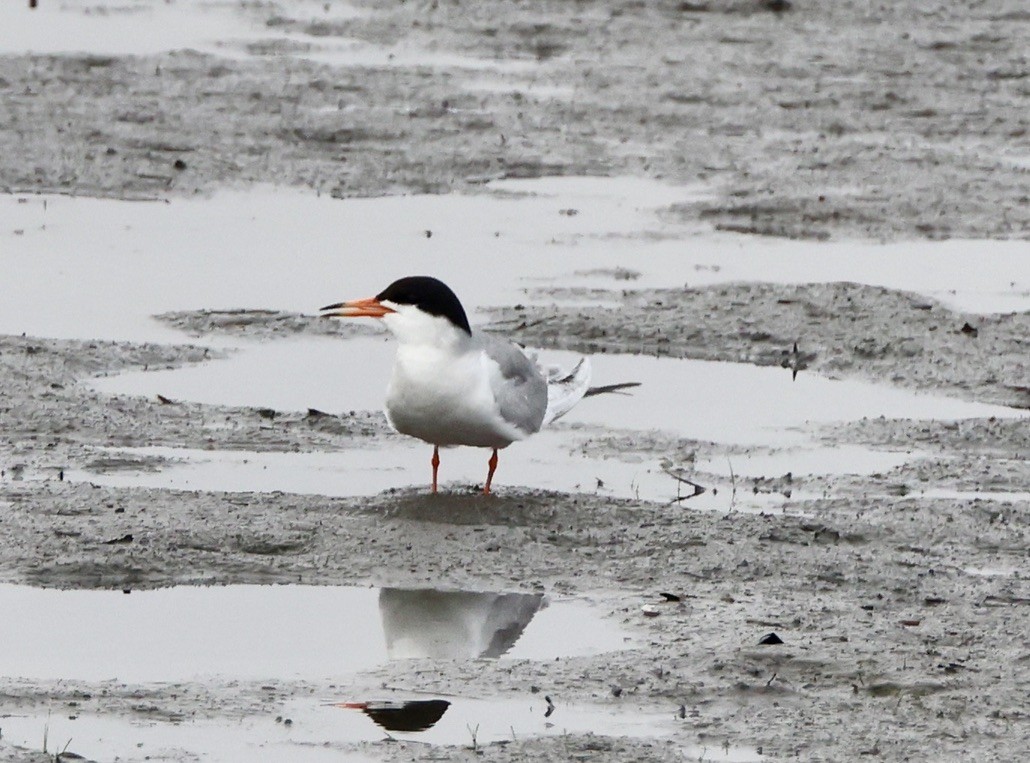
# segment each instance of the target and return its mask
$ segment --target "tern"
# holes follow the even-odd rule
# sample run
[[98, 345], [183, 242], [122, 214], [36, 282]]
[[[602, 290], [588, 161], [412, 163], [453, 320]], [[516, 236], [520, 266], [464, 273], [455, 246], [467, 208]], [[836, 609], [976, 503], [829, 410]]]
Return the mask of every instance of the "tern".
[[320, 309], [324, 317], [368, 317], [380, 319], [398, 341], [396, 357], [386, 396], [385, 413], [394, 430], [432, 444], [432, 493], [437, 493], [440, 447], [469, 446], [492, 449], [483, 493], [489, 495], [498, 460], [498, 451], [533, 434], [569, 411], [588, 392], [591, 372], [588, 358], [581, 358], [570, 372], [543, 371], [519, 344], [472, 328], [460, 300], [446, 284], [430, 276], [412, 276], [399, 279], [374, 297], [336, 303]]

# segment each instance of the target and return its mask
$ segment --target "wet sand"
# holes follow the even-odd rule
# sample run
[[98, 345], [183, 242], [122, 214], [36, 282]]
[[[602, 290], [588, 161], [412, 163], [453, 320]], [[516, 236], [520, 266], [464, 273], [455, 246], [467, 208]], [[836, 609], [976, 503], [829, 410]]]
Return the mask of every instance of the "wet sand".
[[0, 57], [5, 109], [0, 115], [0, 187], [15, 192], [40, 190], [134, 198], [208, 191], [229, 183], [267, 182], [303, 186], [343, 196], [470, 188], [490, 178], [568, 174], [645, 175], [683, 182], [703, 182], [718, 190], [717, 200], [684, 205], [670, 213], [725, 229], [777, 236], [824, 238], [828, 236], [1022, 238], [1030, 229], [1026, 200], [1027, 156], [1018, 147], [1030, 129], [1025, 102], [1026, 11], [1020, 0], [957, 8], [923, 0], [885, 5], [796, 3], [781, 13], [760, 0], [713, 0], [701, 3], [503, 4], [357, 4], [369, 14], [330, 22], [292, 21], [289, 10], [250, 9], [275, 32], [312, 32], [309, 43], [338, 36], [417, 52], [440, 52], [497, 62], [499, 71], [410, 66], [330, 67], [287, 55], [298, 46], [266, 44], [267, 57], [229, 59], [188, 52], [136, 58], [98, 55]]
[[[873, 419], [823, 429], [826, 443], [926, 452], [928, 457], [874, 475], [739, 478], [738, 490], [793, 491], [791, 514], [693, 512], [687, 504], [614, 499], [598, 492], [556, 493], [503, 482], [492, 500], [461, 484], [434, 498], [415, 479], [372, 498], [103, 487], [64, 479], [67, 470], [146, 469], [147, 461], [111, 458], [110, 446], [327, 452], [395, 438], [376, 411], [298, 413], [99, 394], [86, 381], [120, 371], [204, 362], [219, 352], [189, 341], [222, 333], [264, 340], [339, 329], [292, 314], [225, 313], [215, 304], [208, 313], [182, 311], [161, 319], [184, 333], [178, 346], [0, 336], [0, 580], [41, 586], [140, 589], [187, 584], [272, 583], [423, 586], [587, 596], [637, 637], [639, 649], [556, 661], [391, 663], [353, 678], [352, 696], [398, 686], [408, 692], [486, 696], [541, 693], [569, 702], [668, 713], [672, 734], [644, 741], [579, 734], [443, 749], [402, 741], [356, 743], [340, 751], [382, 760], [677, 760], [728, 743], [766, 759], [1016, 760], [1027, 755], [1030, 598], [1026, 567], [1030, 443], [1026, 418], [937, 422]], [[800, 238], [1027, 237], [1026, 158], [1015, 150], [1027, 131], [1026, 12], [1014, 0], [967, 9], [914, 1], [883, 8], [795, 3], [782, 13], [755, 2], [511, 6], [401, 5], [330, 25], [321, 32], [533, 63], [533, 79], [505, 73], [497, 90], [469, 86], [481, 73], [413, 67], [335, 68], [289, 57], [227, 59], [187, 52], [147, 56], [0, 56], [0, 186], [7, 190], [153, 199], [257, 182], [297, 185], [342, 196], [477, 188], [485, 179], [558, 174], [638, 174], [711, 186], [714, 198], [667, 209], [665, 214], [726, 230]], [[855, 285], [731, 285], [639, 291], [622, 281], [581, 308], [555, 306], [531, 317], [516, 305], [496, 305], [494, 326], [536, 346], [783, 365], [800, 373], [869, 379], [1024, 409], [1028, 407], [1028, 314], [973, 315], [906, 292]], [[139, 685], [2, 679], [3, 712], [103, 713], [139, 721], [276, 717], [291, 697], [334, 692], [330, 685], [284, 681]], [[606, 459], [638, 450], [680, 461], [698, 445], [639, 432], [592, 443], [600, 475]], [[48, 759], [0, 740], [0, 757], [21, 762]], [[75, 628], [57, 613], [44, 627]], [[758, 644], [771, 631], [785, 643]]]

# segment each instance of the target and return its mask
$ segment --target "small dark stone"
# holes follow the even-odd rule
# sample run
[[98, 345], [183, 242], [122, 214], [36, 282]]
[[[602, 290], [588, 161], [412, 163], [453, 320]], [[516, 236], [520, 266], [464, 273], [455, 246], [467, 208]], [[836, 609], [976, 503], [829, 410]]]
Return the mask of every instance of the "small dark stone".
[[173, 165], [174, 169], [181, 171], [187, 168], [186, 162], [181, 159], [176, 159]]
[[126, 534], [118, 538], [113, 539], [102, 542], [106, 545], [123, 544], [132, 543], [134, 539], [132, 534]]
[[659, 595], [669, 602], [681, 602], [681, 597], [675, 594], [667, 592], [660, 592]]
[[974, 327], [966, 321], [960, 330], [962, 333], [974, 337], [978, 336], [978, 329]]
[[775, 632], [771, 632], [763, 637], [758, 641], [759, 645], [776, 645], [785, 643]]

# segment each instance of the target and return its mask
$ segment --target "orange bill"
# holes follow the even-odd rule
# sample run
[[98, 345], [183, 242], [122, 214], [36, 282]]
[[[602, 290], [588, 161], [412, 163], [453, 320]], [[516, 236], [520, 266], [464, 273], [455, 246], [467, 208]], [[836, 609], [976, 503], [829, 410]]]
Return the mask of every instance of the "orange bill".
[[384, 305], [374, 297], [337, 303], [321, 308], [322, 317], [367, 317], [380, 318], [395, 311]]

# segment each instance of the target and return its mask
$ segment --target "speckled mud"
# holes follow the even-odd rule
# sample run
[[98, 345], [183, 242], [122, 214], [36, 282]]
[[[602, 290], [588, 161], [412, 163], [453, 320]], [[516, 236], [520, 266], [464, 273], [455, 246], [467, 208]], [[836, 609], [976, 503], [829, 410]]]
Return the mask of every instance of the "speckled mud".
[[[257, 340], [353, 330], [293, 313], [212, 310], [158, 316], [184, 335], [177, 346], [0, 336], [0, 580], [42, 586], [138, 589], [183, 584], [278, 583], [422, 586], [587, 595], [638, 639], [638, 649], [558, 661], [393, 663], [353, 678], [352, 695], [384, 690], [489, 696], [544, 692], [556, 700], [668, 713], [672, 734], [636, 740], [582, 734], [440, 749], [403, 741], [361, 742], [341, 751], [377, 760], [681, 760], [728, 743], [764, 760], [1020, 760], [1030, 755], [1029, 441], [1027, 419], [938, 422], [877, 419], [824, 429], [824, 442], [923, 453], [904, 467], [864, 476], [740, 478], [734, 489], [793, 492], [789, 514], [702, 513], [683, 503], [657, 504], [503, 484], [489, 500], [470, 485], [433, 497], [420, 484], [366, 498], [101, 487], [64, 479], [68, 470], [134, 470], [162, 465], [162, 458], [112, 456], [110, 446], [330, 452], [394, 438], [378, 412], [290, 412], [98, 394], [85, 382], [107, 373], [205, 362], [223, 351], [188, 342], [221, 334]], [[728, 230], [798, 238], [1027, 237], [1028, 14], [1019, 0], [957, 5], [920, 0], [892, 4], [724, 2], [697, 3], [367, 3], [368, 14], [334, 22], [316, 32], [533, 64], [533, 76], [507, 74], [486, 90], [465, 70], [423, 67], [337, 67], [281, 56], [225, 59], [189, 52], [142, 56], [0, 56], [0, 188], [147, 199], [257, 182], [299, 185], [342, 196], [475, 188], [488, 178], [574, 174], [640, 174], [711, 186], [717, 195], [663, 213]], [[549, 308], [530, 318], [517, 306], [496, 306], [493, 326], [536, 346], [667, 355], [785, 366], [801, 373], [863, 378], [1025, 409], [1030, 405], [1029, 315], [972, 315], [911, 294], [852, 284], [780, 286], [750, 284], [634, 291], [629, 262], [614, 291], [598, 295], [599, 306]], [[284, 681], [139, 685], [37, 682], [0, 677], [1, 713], [104, 713], [139, 721], [276, 717], [292, 697], [332, 692], [330, 685]], [[658, 435], [613, 435], [584, 445], [601, 465], [612, 453], [645, 452], [683, 463], [705, 446]], [[50, 756], [0, 741], [0, 759], [36, 763]], [[298, 32], [288, 12], [254, 3], [274, 27]], [[76, 628], [58, 613], [39, 627]], [[758, 644], [771, 631], [785, 643]]]
[[885, 4], [714, 0], [698, 3], [357, 3], [372, 13], [330, 22], [291, 21], [290, 8], [255, 4], [250, 10], [284, 33], [309, 31], [317, 38], [345, 37], [382, 45], [531, 65], [528, 70], [488, 72], [426, 66], [332, 67], [289, 55], [292, 46], [266, 46], [267, 58], [231, 60], [189, 52], [154, 57], [78, 56], [0, 57], [0, 80], [5, 108], [0, 113], [0, 187], [14, 191], [44, 190], [135, 197], [206, 190], [228, 183], [261, 181], [307, 186], [342, 195], [469, 188], [489, 178], [571, 174], [644, 174], [688, 182], [704, 181], [721, 190], [719, 200], [686, 205], [672, 213], [729, 230], [813, 238], [835, 235], [1021, 237], [1030, 229], [1026, 185], [1026, 82], [1027, 12], [1021, 0], [1002, 0], [959, 7], [930, 0]]

